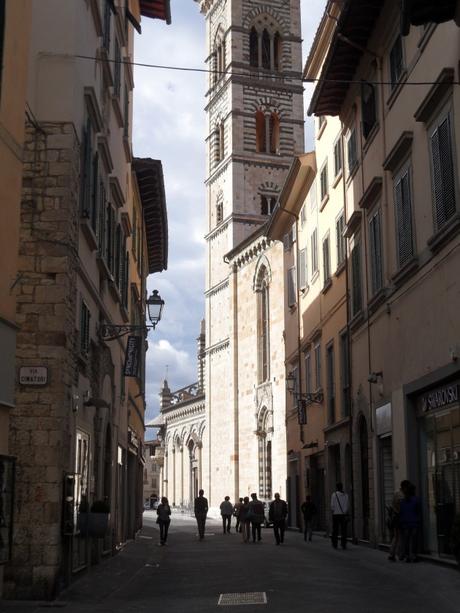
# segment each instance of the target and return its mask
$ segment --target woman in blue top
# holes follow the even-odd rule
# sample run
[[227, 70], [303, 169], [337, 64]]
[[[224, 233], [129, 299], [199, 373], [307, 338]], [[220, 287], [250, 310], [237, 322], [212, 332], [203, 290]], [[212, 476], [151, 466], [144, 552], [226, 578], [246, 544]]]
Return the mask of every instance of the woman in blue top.
[[416, 556], [417, 546], [417, 537], [421, 522], [421, 515], [420, 500], [415, 494], [415, 486], [409, 483], [403, 490], [404, 497], [401, 499], [400, 504], [399, 527], [403, 538], [404, 556], [407, 562], [414, 562], [418, 561]]
[[171, 511], [167, 497], [162, 497], [160, 503], [157, 508], [157, 522], [160, 527], [160, 545], [163, 546], [167, 544], [167, 539], [170, 522]]

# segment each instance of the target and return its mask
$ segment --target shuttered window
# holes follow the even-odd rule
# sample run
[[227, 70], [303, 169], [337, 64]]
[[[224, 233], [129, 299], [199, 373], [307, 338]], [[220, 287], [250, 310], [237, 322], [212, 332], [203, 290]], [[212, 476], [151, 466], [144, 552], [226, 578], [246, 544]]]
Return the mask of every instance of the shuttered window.
[[334, 364], [334, 348], [332, 343], [326, 347], [326, 358], [327, 380], [327, 396], [328, 418], [328, 423], [334, 423], [335, 419], [335, 387]]
[[81, 216], [89, 220], [91, 216], [91, 194], [92, 164], [92, 127], [90, 119], [88, 118], [83, 131], [82, 144], [82, 157], [81, 188]]
[[399, 34], [390, 51], [389, 59], [390, 69], [390, 75], [391, 85], [392, 89], [397, 85], [404, 69], [403, 48], [402, 38]]
[[99, 186], [99, 212], [98, 235], [99, 253], [100, 257], [105, 258], [106, 248], [106, 192], [105, 187], [102, 181], [100, 181]]
[[121, 249], [122, 245], [122, 233], [120, 224], [117, 224], [116, 231], [115, 240], [115, 244], [114, 273], [114, 279], [115, 283], [119, 290], [121, 285], [120, 280], [120, 263], [122, 255]]
[[299, 283], [300, 289], [304, 289], [306, 287], [307, 275], [307, 267], [306, 263], [307, 259], [306, 254], [306, 249], [302, 249], [299, 253]]
[[379, 208], [369, 221], [369, 236], [370, 246], [371, 268], [371, 285], [372, 295], [376, 294], [383, 286], [383, 270], [382, 251], [381, 228], [381, 212]]
[[401, 268], [414, 255], [411, 193], [410, 180], [410, 170], [407, 166], [394, 180], [394, 192], [395, 214], [398, 268]]
[[455, 213], [456, 209], [456, 201], [452, 135], [451, 119], [451, 115], [450, 113], [443, 115], [437, 123], [431, 128], [430, 135], [430, 142], [432, 165], [432, 176], [434, 211], [435, 230], [442, 228]]
[[376, 97], [375, 86], [372, 84], [364, 81], [361, 86], [361, 96], [362, 118], [362, 130], [364, 138], [367, 139], [377, 120]]
[[297, 268], [293, 267], [287, 270], [287, 274], [288, 296], [288, 306], [292, 306], [296, 304], [296, 269]]
[[121, 90], [121, 52], [120, 45], [117, 39], [115, 39], [115, 52], [114, 75], [114, 93], [117, 98], [121, 97], [120, 96]]
[[354, 128], [351, 132], [347, 141], [347, 147], [348, 169], [348, 173], [350, 174], [353, 172], [354, 168], [357, 163], [357, 148], [356, 135], [356, 131]]
[[361, 251], [360, 244], [358, 241], [353, 248], [351, 254], [352, 278], [352, 303], [351, 308], [353, 317], [362, 310], [362, 291], [361, 268]]
[[337, 218], [336, 225], [336, 235], [337, 257], [337, 266], [340, 266], [345, 260], [345, 249], [346, 247], [344, 233], [344, 216], [342, 213], [338, 219]]
[[317, 233], [317, 229], [315, 229], [312, 234], [311, 237], [311, 263], [312, 275], [314, 275], [318, 270], [318, 254]]
[[327, 160], [321, 171], [320, 178], [321, 200], [322, 201], [328, 194], [328, 177]]
[[123, 130], [123, 136], [126, 138], [130, 137], [129, 136], [129, 91], [127, 87], [125, 85], [124, 92], [124, 98], [123, 117], [124, 121]]
[[345, 330], [340, 336], [340, 356], [341, 366], [340, 364], [341, 372], [341, 392], [342, 416], [345, 417], [350, 415], [350, 410], [349, 381], [350, 381], [349, 374], [349, 345], [348, 334]]
[[91, 200], [90, 219], [92, 228], [95, 234], [97, 234], [98, 219], [99, 213], [99, 196], [98, 192], [99, 178], [99, 159], [97, 151], [93, 157], [92, 165], [91, 186]]
[[104, 9], [103, 37], [103, 46], [108, 52], [110, 48], [110, 41], [111, 19], [111, 8], [109, 0], [105, 0]]
[[330, 280], [331, 273], [330, 256], [330, 246], [329, 235], [323, 241], [323, 267], [324, 283]]
[[334, 147], [334, 176], [337, 177], [342, 170], [342, 140], [339, 136], [339, 139], [335, 142]]
[[320, 344], [317, 344], [314, 349], [315, 359], [315, 385], [317, 391], [321, 388], [321, 348]]
[[80, 308], [80, 353], [85, 356], [88, 354], [90, 345], [90, 311], [88, 307], [85, 302], [81, 299]]
[[305, 355], [305, 372], [306, 392], [308, 393], [312, 392], [312, 382], [311, 361], [311, 354], [312, 353], [308, 352]]

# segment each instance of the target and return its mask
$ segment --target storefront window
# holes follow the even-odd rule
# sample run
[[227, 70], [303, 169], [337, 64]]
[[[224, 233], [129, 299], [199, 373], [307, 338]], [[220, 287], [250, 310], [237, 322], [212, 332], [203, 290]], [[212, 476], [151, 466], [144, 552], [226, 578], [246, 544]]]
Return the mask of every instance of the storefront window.
[[15, 459], [7, 456], [0, 456], [0, 564], [8, 561], [11, 556], [11, 544], [13, 517], [14, 483], [15, 467]]

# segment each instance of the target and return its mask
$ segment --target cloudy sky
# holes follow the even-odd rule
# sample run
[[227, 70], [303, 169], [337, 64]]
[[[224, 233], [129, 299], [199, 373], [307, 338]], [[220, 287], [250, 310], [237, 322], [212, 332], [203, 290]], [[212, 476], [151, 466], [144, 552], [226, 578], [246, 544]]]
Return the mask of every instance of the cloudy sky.
[[[204, 297], [205, 254], [204, 235], [205, 192], [204, 188], [205, 168], [205, 119], [204, 108], [205, 76], [201, 73], [136, 67], [134, 98], [134, 152], [136, 156], [161, 159], [164, 170], [169, 232], [169, 258], [167, 271], [149, 277], [148, 289], [158, 289], [165, 302], [163, 318], [154, 332], [149, 333], [149, 350], [147, 356], [147, 383], [146, 387], [147, 421], [158, 413], [158, 395], [167, 371], [170, 388], [177, 389], [196, 381], [196, 341], [204, 311]], [[197, 4], [191, 0], [171, 0], [172, 23], [168, 26], [163, 21], [146, 19], [142, 20], [142, 35], [135, 38], [135, 62], [180, 67], [203, 68], [205, 53], [205, 22]], [[325, 0], [301, 0], [302, 11], [303, 56], [305, 60], [325, 6]], [[311, 91], [309, 86], [306, 90], [306, 104]], [[312, 134], [311, 125], [307, 124], [307, 134]]]

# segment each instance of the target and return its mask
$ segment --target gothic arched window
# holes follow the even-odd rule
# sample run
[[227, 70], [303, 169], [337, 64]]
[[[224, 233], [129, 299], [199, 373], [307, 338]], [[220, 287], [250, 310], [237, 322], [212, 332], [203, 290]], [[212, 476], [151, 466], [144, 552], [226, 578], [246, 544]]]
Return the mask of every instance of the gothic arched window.
[[269, 307], [269, 292], [268, 281], [265, 274], [261, 271], [264, 276], [261, 282], [257, 297], [258, 303], [257, 307], [258, 313], [257, 338], [258, 348], [258, 382], [262, 383], [268, 380], [270, 375], [270, 365], [269, 322], [270, 318]]
[[253, 27], [252, 27], [249, 38], [250, 56], [250, 65], [254, 67], [258, 67], [259, 63], [258, 35], [257, 30]]
[[271, 196], [261, 195], [261, 214], [264, 215], [271, 215], [273, 212], [275, 208], [276, 204], [276, 197]]
[[270, 144], [270, 152], [276, 154], [279, 152], [280, 130], [280, 125], [279, 114], [272, 112], [270, 116], [269, 124]]
[[271, 69], [271, 40], [270, 35], [267, 29], [264, 29], [262, 35], [262, 67], [265, 69]]
[[266, 152], [266, 125], [265, 116], [264, 112], [259, 109], [256, 113], [256, 152]]

